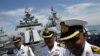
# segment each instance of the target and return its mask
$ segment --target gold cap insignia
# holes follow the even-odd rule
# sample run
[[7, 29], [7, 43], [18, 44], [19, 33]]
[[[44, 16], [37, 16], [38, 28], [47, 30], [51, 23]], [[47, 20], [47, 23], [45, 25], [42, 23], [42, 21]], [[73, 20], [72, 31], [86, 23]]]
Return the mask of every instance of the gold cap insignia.
[[66, 25], [64, 24], [66, 23], [62, 22], [60, 23], [61, 27], [61, 32], [67, 32], [69, 29], [70, 28]]
[[68, 26], [61, 26], [61, 32], [67, 32], [69, 30]]

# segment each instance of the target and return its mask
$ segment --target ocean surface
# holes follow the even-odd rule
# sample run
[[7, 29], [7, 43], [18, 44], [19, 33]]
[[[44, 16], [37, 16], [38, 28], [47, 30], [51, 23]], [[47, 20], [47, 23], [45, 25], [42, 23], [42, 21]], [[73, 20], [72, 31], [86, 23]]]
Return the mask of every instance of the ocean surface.
[[85, 27], [89, 29], [87, 30], [96, 30], [96, 32], [100, 33], [100, 25], [94, 25], [92, 26], [87, 26]]

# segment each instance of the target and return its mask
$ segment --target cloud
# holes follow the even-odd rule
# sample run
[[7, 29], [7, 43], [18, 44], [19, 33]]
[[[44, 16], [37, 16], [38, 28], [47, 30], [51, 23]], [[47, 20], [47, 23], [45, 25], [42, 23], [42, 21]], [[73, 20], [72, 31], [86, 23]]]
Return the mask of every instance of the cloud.
[[41, 22], [44, 26], [48, 21], [48, 17], [49, 17], [51, 13], [50, 9], [45, 8], [43, 9], [42, 9], [35, 13], [32, 14], [34, 14], [37, 19], [38, 17], [39, 22]]
[[[23, 16], [25, 12], [25, 8], [18, 8], [20, 9], [13, 10], [2, 12], [1, 11], [0, 15], [7, 16]], [[33, 10], [33, 8], [28, 8], [31, 10], [29, 11]]]
[[[74, 19], [72, 18], [78, 19], [82, 19], [88, 21], [89, 25], [93, 25], [100, 24], [100, 4], [90, 3], [82, 3], [78, 4], [74, 4], [70, 6], [66, 5], [67, 6], [63, 5], [60, 6], [63, 6], [62, 9], [56, 9], [58, 10], [57, 13], [58, 13], [62, 16], [61, 19]], [[2, 19], [1, 21], [0, 19], [1, 24], [0, 22], [1, 26], [3, 24], [6, 26], [4, 28], [10, 29], [14, 29], [14, 28], [16, 25], [14, 23], [16, 22], [17, 25], [18, 22], [18, 20], [23, 18], [25, 14], [24, 12], [25, 8], [19, 8], [15, 10], [6, 11], [4, 12], [0, 12], [0, 17], [1, 15], [3, 19], [4, 18], [6, 17], [6, 21]], [[45, 25], [48, 21], [47, 18], [48, 20], [48, 18], [51, 14], [51, 12], [49, 8], [43, 8], [41, 9], [29, 8], [33, 11], [31, 12], [34, 17], [35, 15], [35, 19], [36, 17], [39, 21], [40, 22]], [[11, 26], [13, 27], [8, 27]], [[9, 15], [9, 19], [8, 17]], [[0, 18], [1, 20], [1, 16]]]
[[[14, 26], [11, 22], [7, 21], [9, 22], [4, 21], [0, 21], [0, 27], [3, 27], [4, 32], [8, 34], [13, 33], [11, 32], [13, 32], [15, 27]], [[10, 26], [10, 27], [9, 28], [9, 26]], [[10, 33], [9, 33], [9, 32], [10, 32]]]
[[62, 7], [66, 7], [68, 5], [62, 4], [58, 4], [55, 6], [57, 6], [60, 7], [58, 6]]
[[66, 8], [66, 12], [68, 12], [67, 18], [71, 19], [75, 18], [76, 19], [81, 19], [85, 20], [89, 22], [89, 25], [93, 25], [100, 24], [99, 21], [100, 23], [100, 4], [98, 3], [79, 3], [81, 4], [76, 4], [66, 7], [64, 8]]
[[[37, 18], [39, 21], [40, 22], [44, 24], [48, 23], [47, 22], [47, 18], [49, 17], [50, 13], [50, 9], [45, 8], [43, 9], [35, 10], [35, 8], [29, 8], [31, 13], [32, 13], [33, 17], [34, 15], [36, 19]], [[15, 17], [15, 20], [18, 24], [18, 22], [21, 18], [22, 17], [23, 18], [25, 14], [25, 8], [19, 8], [15, 10], [6, 11], [4, 12], [0, 12], [1, 17], [2, 15], [8, 17], [6, 16], [11, 17]], [[12, 20], [14, 20], [13, 18]], [[21, 16], [21, 17], [20, 18], [20, 16]], [[45, 21], [45, 22], [44, 23], [44, 21]]]
[[71, 14], [75, 14], [79, 13], [84, 10], [93, 5], [92, 3], [81, 3], [83, 4], [78, 4], [70, 6], [66, 8], [69, 13]]
[[[15, 29], [16, 25], [18, 25], [20, 19], [21, 21], [24, 17], [25, 13], [24, 14], [25, 8], [19, 8], [15, 10], [6, 11], [4, 12], [0, 12], [0, 26], [2, 26], [7, 32], [8, 33], [12, 33]], [[33, 17], [34, 15], [36, 20], [37, 18], [38, 20], [38, 21], [44, 25], [49, 21], [47, 20], [50, 15], [51, 11], [50, 13], [50, 9], [45, 8], [37, 10], [33, 9], [35, 8], [31, 8], [29, 9], [33, 11], [31, 11]], [[2, 15], [3, 15], [3, 16], [2, 17]], [[2, 18], [3, 18], [3, 19], [2, 20]], [[12, 27], [9, 27], [10, 26]], [[9, 29], [9, 30], [8, 31], [8, 29]]]

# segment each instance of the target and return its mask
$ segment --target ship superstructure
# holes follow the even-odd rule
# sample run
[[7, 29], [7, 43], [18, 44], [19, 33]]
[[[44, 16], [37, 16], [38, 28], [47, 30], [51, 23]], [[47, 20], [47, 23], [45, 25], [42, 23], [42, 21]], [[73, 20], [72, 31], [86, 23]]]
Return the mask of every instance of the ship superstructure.
[[[16, 26], [16, 30], [15, 31], [20, 34], [24, 37], [23, 40], [24, 43], [30, 43], [31, 41], [31, 43], [39, 41], [43, 40], [42, 39], [40, 35], [41, 30], [42, 28], [42, 24], [37, 21], [39, 20], [34, 17], [36, 16], [32, 16], [29, 12], [28, 9], [25, 9], [25, 17], [21, 20], [20, 20], [18, 25]], [[36, 36], [37, 36], [37, 37], [36, 38]]]
[[55, 27], [57, 25], [57, 21], [60, 19], [57, 17], [57, 14], [55, 10], [53, 9], [55, 8], [51, 8], [51, 14], [48, 19], [48, 23], [46, 25], [48, 28], [53, 27]]

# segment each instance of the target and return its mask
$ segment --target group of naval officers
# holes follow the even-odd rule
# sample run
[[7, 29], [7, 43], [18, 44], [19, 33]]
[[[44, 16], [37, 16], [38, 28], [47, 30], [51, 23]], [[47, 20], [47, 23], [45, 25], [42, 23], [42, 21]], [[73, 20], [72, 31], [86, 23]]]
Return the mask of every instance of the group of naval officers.
[[[59, 40], [59, 42], [55, 41], [55, 36], [54, 31], [50, 30], [47, 28], [44, 29], [42, 36], [44, 40], [45, 44], [41, 49], [41, 56], [100, 56], [100, 48], [91, 44], [89, 44], [86, 40], [88, 36], [86, 29], [85, 31], [85, 26], [87, 23], [87, 22], [83, 20], [71, 19], [69, 20], [60, 21], [57, 25], [57, 30], [61, 31], [60, 32], [60, 36], [58, 40]], [[13, 37], [13, 41], [15, 48], [13, 51], [14, 52], [14, 56], [36, 56], [32, 50], [32, 48], [28, 46], [21, 43], [21, 36], [16, 35], [14, 36]]]

